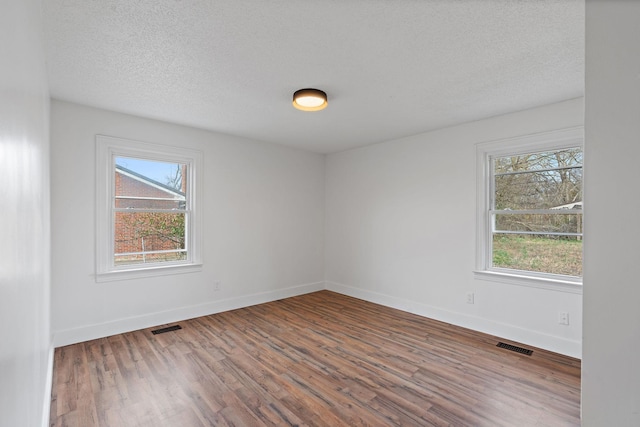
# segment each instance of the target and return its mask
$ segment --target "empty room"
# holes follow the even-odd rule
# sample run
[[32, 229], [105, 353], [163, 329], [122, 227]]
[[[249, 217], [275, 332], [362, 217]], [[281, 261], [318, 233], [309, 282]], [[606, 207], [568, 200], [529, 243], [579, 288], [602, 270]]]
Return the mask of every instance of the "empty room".
[[0, 14], [0, 169], [3, 173], [0, 285], [0, 426], [499, 426], [640, 426], [640, 313], [633, 269], [640, 254], [636, 244], [640, 143], [640, 2], [620, 0], [305, 1], [209, 0], [7, 0]]

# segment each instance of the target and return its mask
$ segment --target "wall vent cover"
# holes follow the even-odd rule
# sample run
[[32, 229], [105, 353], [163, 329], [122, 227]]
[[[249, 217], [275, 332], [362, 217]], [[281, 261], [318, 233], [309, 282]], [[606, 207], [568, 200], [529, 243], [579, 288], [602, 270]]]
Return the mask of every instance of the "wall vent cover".
[[529, 356], [532, 355], [533, 351], [531, 350], [516, 346], [508, 344], [501, 342], [497, 343], [497, 347], [502, 348]]
[[171, 326], [154, 330], [150, 332], [155, 335], [168, 332], [182, 329], [180, 325], [173, 325], [175, 326]]

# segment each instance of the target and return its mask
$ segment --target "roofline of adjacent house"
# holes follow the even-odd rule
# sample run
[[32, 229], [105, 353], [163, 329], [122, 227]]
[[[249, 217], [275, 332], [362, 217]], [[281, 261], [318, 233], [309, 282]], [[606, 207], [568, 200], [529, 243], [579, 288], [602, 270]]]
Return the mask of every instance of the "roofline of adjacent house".
[[115, 165], [116, 169], [139, 180], [144, 181], [154, 186], [158, 187], [162, 190], [181, 196], [183, 199], [186, 194], [168, 185], [159, 182], [143, 175], [133, 171], [120, 165]]

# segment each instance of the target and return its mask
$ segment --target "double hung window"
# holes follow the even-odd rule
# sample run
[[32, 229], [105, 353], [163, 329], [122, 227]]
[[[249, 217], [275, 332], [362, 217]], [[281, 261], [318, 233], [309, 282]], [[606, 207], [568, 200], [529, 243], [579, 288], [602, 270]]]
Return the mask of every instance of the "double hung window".
[[97, 221], [98, 227], [97, 267], [98, 279], [105, 280], [157, 274], [165, 274], [169, 271], [179, 271], [200, 266], [200, 233], [197, 191], [201, 165], [201, 156], [199, 152], [102, 136], [97, 136]]
[[583, 153], [581, 128], [479, 145], [478, 150], [480, 193], [478, 219], [479, 236], [478, 255], [478, 271], [517, 276], [524, 276], [544, 280], [580, 283], [582, 274], [583, 204]]

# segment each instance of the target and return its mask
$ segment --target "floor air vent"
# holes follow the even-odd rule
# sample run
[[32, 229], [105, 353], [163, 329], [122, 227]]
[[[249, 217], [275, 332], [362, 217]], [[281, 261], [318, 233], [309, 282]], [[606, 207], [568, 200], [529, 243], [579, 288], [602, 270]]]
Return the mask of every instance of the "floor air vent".
[[533, 351], [531, 350], [516, 346], [508, 344], [502, 343], [504, 342], [499, 342], [496, 346], [502, 348], [529, 356], [532, 355]]
[[173, 325], [175, 326], [171, 326], [155, 330], [151, 331], [154, 335], [168, 332], [182, 329], [181, 326], [177, 325]]

